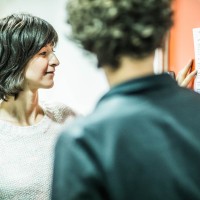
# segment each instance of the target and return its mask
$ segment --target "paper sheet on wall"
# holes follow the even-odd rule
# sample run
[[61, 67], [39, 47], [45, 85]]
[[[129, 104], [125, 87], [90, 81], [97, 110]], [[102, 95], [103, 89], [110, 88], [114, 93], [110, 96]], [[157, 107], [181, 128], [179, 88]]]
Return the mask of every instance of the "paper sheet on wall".
[[200, 28], [193, 28], [193, 37], [194, 45], [195, 61], [195, 68], [197, 69], [197, 73], [194, 83], [194, 91], [197, 91], [195, 92], [200, 93]]

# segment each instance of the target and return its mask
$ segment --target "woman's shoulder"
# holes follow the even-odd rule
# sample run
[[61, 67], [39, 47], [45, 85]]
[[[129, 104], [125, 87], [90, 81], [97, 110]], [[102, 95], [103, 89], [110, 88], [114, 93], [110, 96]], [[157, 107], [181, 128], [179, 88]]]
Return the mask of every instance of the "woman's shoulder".
[[46, 115], [55, 121], [59, 123], [62, 123], [69, 119], [75, 118], [77, 115], [75, 111], [71, 108], [65, 104], [60, 102], [53, 102], [41, 101], [40, 104], [44, 111]]

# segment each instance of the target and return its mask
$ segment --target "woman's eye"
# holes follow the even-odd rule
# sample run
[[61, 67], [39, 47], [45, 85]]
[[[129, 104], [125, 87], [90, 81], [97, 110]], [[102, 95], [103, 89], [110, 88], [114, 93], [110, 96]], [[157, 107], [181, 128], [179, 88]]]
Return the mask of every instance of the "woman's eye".
[[48, 53], [46, 51], [42, 52], [38, 54], [44, 56]]

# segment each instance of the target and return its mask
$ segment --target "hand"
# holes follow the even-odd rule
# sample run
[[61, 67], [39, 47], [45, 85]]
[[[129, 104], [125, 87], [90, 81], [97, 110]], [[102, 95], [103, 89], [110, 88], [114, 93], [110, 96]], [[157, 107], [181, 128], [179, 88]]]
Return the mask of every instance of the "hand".
[[178, 83], [181, 87], [187, 87], [189, 84], [193, 79], [197, 73], [197, 70], [191, 71], [192, 67], [193, 60], [190, 60], [186, 66], [179, 72], [176, 79]]

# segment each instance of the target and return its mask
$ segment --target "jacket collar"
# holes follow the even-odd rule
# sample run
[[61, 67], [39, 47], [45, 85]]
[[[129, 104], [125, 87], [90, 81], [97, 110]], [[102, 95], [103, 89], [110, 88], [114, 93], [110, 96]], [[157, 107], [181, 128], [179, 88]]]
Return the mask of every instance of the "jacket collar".
[[122, 83], [113, 87], [100, 99], [98, 103], [99, 103], [105, 99], [106, 99], [114, 95], [127, 94], [137, 94], [145, 91], [152, 90], [158, 90], [164, 87], [168, 87], [167, 88], [176, 86], [178, 87], [177, 83], [171, 76], [166, 73], [162, 73], [164, 74], [146, 76], [141, 78], [133, 79]]

